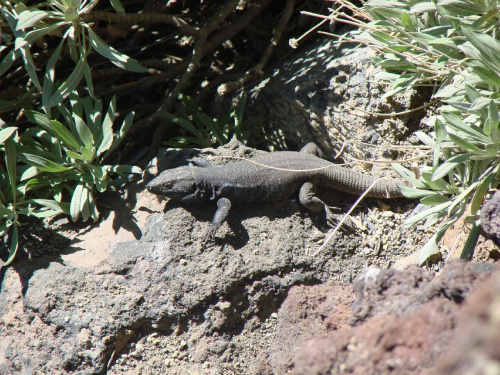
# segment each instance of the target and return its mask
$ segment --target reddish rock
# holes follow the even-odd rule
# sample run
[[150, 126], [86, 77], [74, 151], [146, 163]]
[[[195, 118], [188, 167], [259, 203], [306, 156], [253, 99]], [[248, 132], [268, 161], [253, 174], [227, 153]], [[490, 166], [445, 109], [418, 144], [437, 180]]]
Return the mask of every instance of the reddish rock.
[[476, 374], [500, 374], [500, 272], [495, 272], [492, 277], [479, 285], [476, 290], [465, 302], [463, 308], [458, 315], [458, 323], [456, 329], [456, 333], [442, 359], [438, 362], [436, 373], [461, 375]]
[[500, 289], [500, 271], [495, 266], [461, 261], [451, 261], [438, 276], [419, 268], [413, 268], [404, 271], [373, 269], [367, 270], [353, 282], [354, 294], [349, 284], [333, 283], [327, 285], [293, 287], [280, 311], [275, 342], [270, 351], [269, 364], [274, 374], [288, 373], [313, 375], [328, 374], [435, 374], [452, 373], [467, 374], [478, 368], [489, 366], [500, 374]]
[[285, 373], [290, 366], [292, 358], [303, 343], [316, 336], [320, 336], [332, 331], [341, 330], [349, 327], [347, 322], [354, 299], [354, 293], [351, 285], [338, 282], [332, 282], [314, 286], [296, 286], [291, 289], [286, 300], [279, 311], [277, 329], [274, 344], [270, 347], [269, 361], [275, 374]]

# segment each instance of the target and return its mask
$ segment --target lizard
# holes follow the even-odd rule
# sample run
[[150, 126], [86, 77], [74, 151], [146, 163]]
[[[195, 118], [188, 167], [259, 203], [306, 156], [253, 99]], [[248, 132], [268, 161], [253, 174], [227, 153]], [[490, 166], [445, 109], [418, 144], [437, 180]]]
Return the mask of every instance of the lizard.
[[[181, 166], [163, 171], [147, 184], [148, 191], [154, 194], [167, 197], [177, 202], [190, 204], [205, 201], [217, 201], [217, 209], [204, 239], [213, 239], [217, 231], [227, 218], [233, 204], [242, 204], [254, 202], [272, 202], [284, 200], [299, 192], [299, 200], [302, 205], [313, 212], [325, 211], [327, 224], [334, 226], [335, 216], [327, 205], [314, 194], [316, 186], [357, 195], [361, 195], [377, 179], [370, 175], [337, 165], [321, 158], [322, 152], [316, 144], [308, 143], [300, 152], [288, 151], [269, 152], [246, 160], [241, 160], [218, 166], [211, 166], [207, 164]], [[394, 198], [403, 196], [399, 188], [405, 183], [395, 180], [379, 180], [366, 195], [375, 198]]]

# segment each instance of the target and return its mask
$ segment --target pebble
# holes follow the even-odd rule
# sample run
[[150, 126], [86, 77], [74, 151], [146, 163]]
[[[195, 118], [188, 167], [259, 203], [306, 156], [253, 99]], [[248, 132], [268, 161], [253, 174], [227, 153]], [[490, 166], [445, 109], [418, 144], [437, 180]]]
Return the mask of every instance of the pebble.
[[186, 266], [188, 262], [186, 259], [180, 259], [179, 262], [181, 266]]
[[128, 355], [131, 357], [136, 358], [141, 358], [142, 356], [142, 354], [138, 351], [134, 351]]
[[170, 358], [166, 358], [168, 359], [165, 359], [164, 363], [167, 367], [171, 367], [174, 363]]
[[381, 214], [382, 217], [389, 218], [394, 217], [394, 215], [395, 215], [393, 211], [383, 211]]

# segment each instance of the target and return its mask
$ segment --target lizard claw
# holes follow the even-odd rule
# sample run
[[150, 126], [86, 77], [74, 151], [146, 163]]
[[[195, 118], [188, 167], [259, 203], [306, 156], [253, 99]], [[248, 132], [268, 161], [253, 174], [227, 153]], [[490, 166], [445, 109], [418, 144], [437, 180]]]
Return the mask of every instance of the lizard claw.
[[[328, 225], [335, 228], [342, 219], [343, 218], [343, 214], [334, 214], [331, 209], [327, 206], [325, 205], [326, 220]], [[353, 223], [349, 216], [344, 221], [341, 229], [346, 229], [350, 230], [354, 229]]]
[[212, 223], [209, 228], [205, 234], [202, 238], [202, 242], [205, 243], [214, 241], [216, 231], [217, 231], [220, 226], [215, 223]]

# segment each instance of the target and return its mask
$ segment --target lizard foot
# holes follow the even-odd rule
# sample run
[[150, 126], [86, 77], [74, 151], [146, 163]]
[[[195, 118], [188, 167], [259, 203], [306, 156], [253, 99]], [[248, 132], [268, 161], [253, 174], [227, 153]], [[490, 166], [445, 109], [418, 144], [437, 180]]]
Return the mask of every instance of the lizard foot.
[[[331, 209], [327, 206], [325, 205], [326, 220], [328, 225], [335, 228], [338, 224], [343, 218], [345, 214], [339, 213], [333, 213]], [[354, 224], [349, 216], [344, 221], [341, 228], [340, 229], [344, 231], [349, 231], [349, 232], [354, 230]]]
[[213, 242], [215, 237], [215, 234], [218, 228], [219, 227], [213, 224], [212, 224], [202, 238], [202, 243], [205, 244], [209, 242]]

